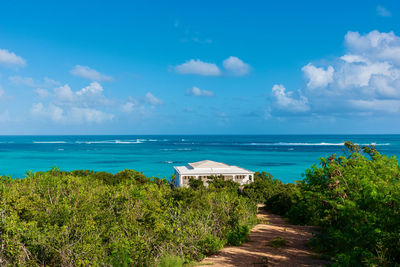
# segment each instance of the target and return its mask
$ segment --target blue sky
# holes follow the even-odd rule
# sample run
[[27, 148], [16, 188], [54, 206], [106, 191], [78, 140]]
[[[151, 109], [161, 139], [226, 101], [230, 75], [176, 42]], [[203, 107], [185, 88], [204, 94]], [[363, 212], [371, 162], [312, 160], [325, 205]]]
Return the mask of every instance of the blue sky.
[[44, 1], [5, 1], [0, 10], [0, 134], [281, 134], [336, 133], [400, 133], [400, 4], [395, 1], [277, 1]]

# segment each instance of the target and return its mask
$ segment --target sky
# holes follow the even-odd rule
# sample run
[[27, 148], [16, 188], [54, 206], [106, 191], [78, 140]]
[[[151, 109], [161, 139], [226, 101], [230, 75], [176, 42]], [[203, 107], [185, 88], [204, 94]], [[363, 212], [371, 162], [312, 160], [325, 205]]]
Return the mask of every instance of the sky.
[[191, 1], [17, 1], [2, 1], [0, 11], [0, 135], [135, 134], [400, 134], [400, 1], [394, 1]]

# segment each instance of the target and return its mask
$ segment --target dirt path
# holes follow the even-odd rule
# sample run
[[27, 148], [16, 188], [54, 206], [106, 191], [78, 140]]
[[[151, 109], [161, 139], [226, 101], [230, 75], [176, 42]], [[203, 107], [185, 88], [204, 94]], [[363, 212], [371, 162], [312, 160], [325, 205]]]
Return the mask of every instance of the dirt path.
[[[211, 256], [203, 260], [199, 266], [210, 265], [215, 267], [224, 266], [245, 266], [247, 267], [256, 266], [325, 266], [328, 262], [310, 257], [315, 254], [305, 245], [311, 237], [313, 232], [315, 232], [315, 228], [308, 226], [298, 226], [288, 224], [282, 217], [265, 212], [262, 205], [259, 205], [259, 210], [258, 217], [262, 223], [259, 224], [252, 228], [250, 235], [250, 241], [245, 243], [238, 247], [226, 247], [220, 251], [217, 255]], [[276, 248], [268, 246], [268, 242], [276, 237], [280, 237], [286, 240], [288, 244], [284, 247]]]

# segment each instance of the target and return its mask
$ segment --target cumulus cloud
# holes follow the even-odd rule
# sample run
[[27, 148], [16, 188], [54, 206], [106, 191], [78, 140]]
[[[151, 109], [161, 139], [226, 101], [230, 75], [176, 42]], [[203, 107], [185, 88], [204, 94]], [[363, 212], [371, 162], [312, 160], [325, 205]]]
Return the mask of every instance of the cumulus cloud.
[[101, 73], [87, 66], [77, 65], [69, 72], [73, 75], [84, 78], [94, 81], [110, 81], [114, 79], [112, 77]]
[[306, 79], [306, 86], [305, 90], [287, 93], [284, 87], [275, 85], [271, 93], [278, 109], [288, 109], [292, 106], [299, 106], [296, 112], [308, 110], [307, 114], [338, 114], [344, 115], [348, 114], [355, 115], [376, 114], [400, 114], [400, 37], [391, 32], [380, 32], [375, 30], [365, 34], [349, 31], [344, 37], [346, 50], [344, 55], [317, 67], [312, 62], [302, 68]]
[[193, 74], [205, 76], [217, 76], [221, 75], [221, 72], [217, 65], [213, 63], [210, 63], [204, 62], [198, 59], [196, 60], [192, 59], [180, 65], [176, 66], [175, 67], [175, 71], [180, 74]]
[[378, 5], [376, 9], [377, 15], [383, 17], [391, 17], [391, 15], [392, 15], [390, 11], [385, 8], [385, 7]]
[[0, 49], [0, 65], [6, 66], [9, 67], [11, 66], [22, 67], [26, 66], [26, 60], [12, 52], [7, 51], [9, 50], [4, 49]]
[[248, 74], [250, 71], [250, 65], [244, 62], [240, 59], [236, 57], [232, 56], [230, 56], [230, 57], [224, 60], [223, 63], [224, 68], [229, 72], [227, 73], [233, 74], [231, 75], [242, 76]]
[[100, 110], [92, 108], [73, 107], [66, 109], [61, 107], [54, 104], [50, 104], [46, 107], [42, 102], [32, 104], [31, 113], [32, 115], [44, 118], [50, 118], [53, 122], [62, 123], [72, 123], [76, 124], [89, 123], [95, 123], [99, 124], [113, 119], [115, 115], [106, 113]]
[[90, 95], [94, 95], [101, 94], [103, 91], [103, 87], [97, 82], [92, 82], [91, 84], [83, 88], [79, 91], [76, 94], [79, 96]]
[[301, 95], [300, 95], [296, 98], [293, 92], [289, 91], [290, 92], [286, 92], [286, 88], [282, 85], [275, 84], [272, 89], [272, 95], [278, 108], [284, 110], [284, 111], [295, 112], [305, 112], [309, 110], [308, 101], [306, 97]]
[[66, 85], [58, 87], [54, 89], [54, 95], [57, 102], [63, 102], [61, 103], [70, 102], [75, 102], [76, 98], [76, 94], [73, 92], [68, 84], [66, 84]]
[[74, 107], [68, 112], [71, 114], [68, 114], [73, 120], [74, 121], [82, 123], [86, 122], [103, 123], [101, 122], [112, 120], [114, 117], [114, 115], [103, 112], [103, 111], [91, 108], [86, 108]]
[[38, 103], [34, 103], [31, 108], [31, 113], [33, 116], [42, 117], [47, 119], [48, 118], [55, 122], [61, 122], [66, 120], [63, 109], [53, 104], [46, 106], [42, 103], [40, 102]]
[[187, 91], [187, 95], [198, 96], [205, 96], [209, 97], [214, 96], [214, 93], [212, 91], [204, 90], [201, 89], [195, 86], [193, 87], [189, 90]]
[[31, 113], [34, 117], [48, 119], [57, 123], [75, 124], [90, 123], [101, 123], [112, 120], [114, 118], [114, 114], [104, 111], [110, 102], [103, 94], [103, 87], [97, 82], [92, 82], [87, 86], [74, 92], [68, 84], [54, 88], [52, 93], [47, 90], [39, 88], [34, 91], [43, 101], [48, 100], [45, 102], [34, 103], [31, 108]]
[[400, 38], [392, 32], [387, 33], [375, 31], [371, 32], [363, 35], [357, 32], [348, 32], [345, 37], [345, 43], [348, 50], [348, 53], [340, 58], [343, 61], [339, 63], [338, 70], [335, 81], [339, 88], [345, 89], [357, 93], [350, 97], [367, 98], [398, 98], [400, 94]]
[[55, 102], [59, 105], [63, 105], [76, 106], [78, 105], [83, 107], [98, 106], [105, 106], [109, 105], [111, 101], [103, 95], [103, 87], [97, 82], [92, 82], [87, 86], [77, 91], [73, 91], [68, 84], [62, 85], [64, 86], [57, 87], [53, 90], [54, 94], [53, 95], [54, 102]]
[[148, 92], [147, 92], [145, 96], [146, 100], [146, 102], [154, 106], [157, 105], [161, 105], [163, 103], [162, 100], [161, 100], [153, 95], [152, 93]]
[[313, 65], [313, 64], [310, 63], [305, 66], [302, 69], [306, 77], [309, 81], [308, 80], [307, 86], [312, 89], [320, 87], [324, 87], [326, 86], [333, 81], [333, 77], [334, 69], [332, 66], [328, 66], [326, 70], [323, 68], [318, 68]]
[[358, 32], [348, 32], [345, 37], [345, 44], [348, 50], [353, 54], [363, 56], [373, 61], [388, 61], [397, 65], [400, 64], [400, 38], [392, 32], [385, 33], [374, 30], [367, 34], [362, 35]]

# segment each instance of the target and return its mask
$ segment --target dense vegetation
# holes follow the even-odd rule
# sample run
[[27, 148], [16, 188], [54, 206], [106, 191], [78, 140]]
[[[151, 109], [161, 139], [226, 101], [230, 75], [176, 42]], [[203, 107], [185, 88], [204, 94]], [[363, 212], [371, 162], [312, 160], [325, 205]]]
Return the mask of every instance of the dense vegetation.
[[[256, 223], [256, 203], [265, 202], [268, 209], [272, 212], [286, 216], [292, 223], [315, 225], [320, 229], [310, 245], [340, 266], [400, 266], [400, 167], [396, 158], [382, 155], [373, 147], [360, 147], [347, 142], [344, 156], [333, 155], [320, 160], [320, 166], [315, 165], [306, 171], [303, 180], [293, 184], [284, 184], [267, 173], [256, 173], [255, 182], [239, 190], [239, 185], [231, 181], [223, 181], [215, 177], [207, 189], [198, 180], [190, 179], [190, 188], [174, 188], [165, 180], [148, 178], [134, 170], [124, 170], [114, 175], [106, 172], [80, 171], [64, 172], [56, 169], [46, 172], [29, 173], [25, 179], [0, 178], [0, 265], [58, 265], [155, 266], [180, 266], [183, 262], [196, 261], [219, 250], [225, 245], [239, 245], [246, 240], [251, 226]], [[275, 240], [271, 245], [282, 246], [284, 240]]]
[[306, 171], [304, 179], [296, 184], [283, 184], [279, 181], [264, 173], [257, 176], [255, 183], [244, 188], [244, 194], [257, 201], [263, 201], [267, 203], [267, 208], [273, 212], [287, 216], [291, 223], [315, 225], [320, 226], [320, 233], [312, 242], [313, 247], [334, 260], [334, 265], [347, 266], [400, 266], [400, 167], [396, 158], [382, 155], [373, 147], [366, 147], [360, 148], [356, 145], [347, 142], [344, 156], [333, 155], [326, 158], [321, 158], [319, 167], [315, 165]]
[[207, 189], [203, 188], [193, 189], [180, 188], [174, 189], [164, 180], [147, 178], [139, 172], [128, 170], [120, 172], [115, 175], [103, 172], [81, 171], [64, 172], [56, 169], [49, 171], [30, 174], [25, 179], [13, 179], [2, 177], [0, 183], [0, 265], [20, 265], [33, 266], [37, 265], [64, 266], [77, 265], [136, 266], [169, 265], [183, 262], [200, 260], [206, 255], [215, 253], [228, 243], [237, 245], [244, 241], [248, 235], [250, 227], [256, 222], [256, 208], [253, 202], [246, 198], [238, 195], [237, 188], [212, 186]]

